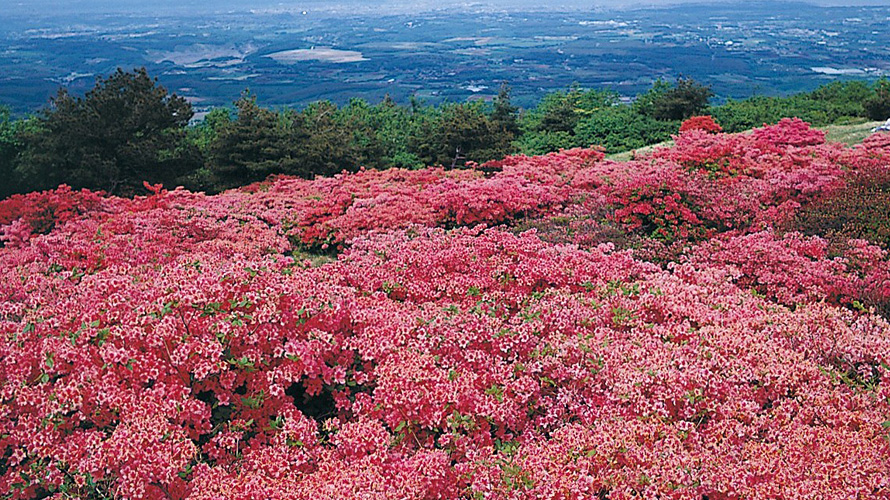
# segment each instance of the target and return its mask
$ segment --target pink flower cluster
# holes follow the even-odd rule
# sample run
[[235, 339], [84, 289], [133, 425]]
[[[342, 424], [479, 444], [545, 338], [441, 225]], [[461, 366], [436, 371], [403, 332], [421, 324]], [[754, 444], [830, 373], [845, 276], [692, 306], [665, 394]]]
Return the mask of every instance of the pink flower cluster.
[[890, 133], [886, 131], [872, 134], [863, 141], [862, 146], [867, 150], [875, 154], [885, 156], [890, 152]]
[[776, 125], [759, 128], [748, 134], [708, 133], [698, 129], [685, 132], [676, 137], [674, 146], [657, 149], [647, 156], [627, 163], [599, 162], [575, 176], [577, 186], [585, 188], [597, 187], [616, 209], [613, 217], [632, 229], [643, 229], [649, 234], [671, 239], [712, 234], [714, 230], [763, 229], [790, 217], [799, 206], [821, 198], [844, 186], [850, 176], [861, 173], [887, 170], [886, 158], [879, 139], [869, 139], [864, 146], [849, 148], [842, 144], [825, 144], [823, 132], [813, 129], [800, 120], [784, 119]]
[[844, 254], [832, 256], [826, 240], [816, 237], [805, 237], [797, 233], [789, 233], [780, 237], [769, 230], [721, 240], [717, 239], [695, 247], [688, 260], [698, 266], [727, 272], [727, 278], [745, 288], [750, 289], [786, 306], [824, 301], [828, 303], [849, 305], [866, 298], [873, 302], [890, 303], [890, 263], [884, 250], [864, 240], [851, 240]]
[[[859, 302], [890, 292], [888, 254], [868, 242], [854, 241], [838, 256], [821, 239], [763, 229], [779, 209], [789, 211], [845, 182], [846, 172], [882, 161], [874, 149], [798, 144], [802, 131], [776, 127], [771, 149], [749, 174], [715, 178], [668, 157], [688, 153], [689, 144], [628, 163], [607, 162], [598, 150], [567, 151], [543, 157], [515, 157], [471, 171], [369, 171], [310, 181], [283, 178], [214, 196], [151, 187], [149, 196], [129, 200], [65, 191], [29, 195], [0, 225], [7, 238], [0, 257], [0, 489], [12, 498], [573, 498], [774, 499], [890, 498], [890, 324]], [[665, 267], [611, 244], [565, 245], [495, 226], [522, 217], [547, 217], [607, 212], [612, 224], [690, 240], [683, 258]], [[344, 247], [337, 260], [317, 267], [293, 255], [303, 245]], [[15, 232], [34, 213], [51, 204], [59, 217], [44, 231]], [[723, 142], [749, 141], [717, 134]]]

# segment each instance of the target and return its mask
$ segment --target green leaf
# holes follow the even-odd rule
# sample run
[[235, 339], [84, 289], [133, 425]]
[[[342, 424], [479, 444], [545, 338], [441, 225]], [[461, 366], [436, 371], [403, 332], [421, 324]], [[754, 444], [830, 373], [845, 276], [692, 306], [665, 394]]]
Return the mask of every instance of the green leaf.
[[250, 370], [255, 367], [255, 363], [249, 357], [245, 356], [238, 359], [231, 359], [227, 362], [240, 368]]
[[489, 388], [485, 390], [485, 394], [494, 396], [500, 403], [504, 401], [503, 389], [498, 385], [494, 385]]
[[277, 417], [270, 419], [270, 428], [274, 430], [278, 430], [282, 428], [284, 424], [284, 417], [282, 416], [277, 416]]
[[110, 334], [110, 328], [102, 328], [97, 334], [95, 338], [97, 346], [101, 347], [103, 345]]
[[264, 401], [264, 391], [260, 391], [251, 397], [242, 397], [241, 401], [244, 406], [251, 409], [256, 409], [261, 407]]
[[188, 464], [183, 470], [178, 473], [179, 477], [184, 480], [192, 473], [192, 469], [193, 469], [191, 464]]

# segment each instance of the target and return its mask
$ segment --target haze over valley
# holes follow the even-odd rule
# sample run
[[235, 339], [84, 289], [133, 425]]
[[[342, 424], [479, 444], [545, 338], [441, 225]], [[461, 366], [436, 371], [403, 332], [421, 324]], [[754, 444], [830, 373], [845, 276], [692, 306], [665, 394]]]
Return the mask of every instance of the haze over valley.
[[885, 28], [890, 17], [888, 6], [853, 5], [830, 7], [799, 3], [735, 3], [639, 2], [634, 4], [601, 2], [488, 2], [373, 2], [341, 0], [334, 2], [215, 2], [212, 8], [194, 2], [26, 2], [14, 2], [0, 17], [0, 101], [21, 115], [44, 106], [60, 85], [81, 93], [92, 86], [96, 78], [120, 68], [145, 67], [169, 89], [186, 97], [199, 109], [229, 104], [248, 87], [265, 106], [303, 105], [324, 98], [342, 104], [355, 96], [374, 102], [387, 95], [404, 104], [413, 96], [431, 103], [492, 97], [502, 81], [512, 85], [516, 102], [528, 107], [547, 93], [576, 84], [586, 88], [610, 87], [628, 98], [646, 89], [658, 78], [671, 80], [683, 75], [711, 85], [718, 101], [760, 94], [779, 95], [813, 88], [836, 79], [874, 79], [890, 72], [890, 36]]

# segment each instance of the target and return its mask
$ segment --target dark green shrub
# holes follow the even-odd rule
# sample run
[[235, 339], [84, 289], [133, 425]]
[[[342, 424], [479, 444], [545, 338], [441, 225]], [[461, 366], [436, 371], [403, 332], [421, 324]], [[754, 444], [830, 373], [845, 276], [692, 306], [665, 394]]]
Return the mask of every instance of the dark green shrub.
[[648, 92], [639, 96], [634, 107], [641, 113], [657, 120], [668, 121], [677, 121], [701, 114], [708, 106], [709, 101], [713, 94], [709, 86], [702, 85], [690, 78], [681, 78], [677, 80], [675, 85], [671, 86], [662, 80], [658, 80]]
[[890, 118], [890, 80], [883, 78], [875, 84], [874, 94], [863, 102], [863, 106], [869, 118], [873, 120], [885, 120]]
[[581, 121], [575, 129], [576, 142], [578, 146], [601, 145], [610, 153], [615, 153], [635, 149], [669, 140], [672, 134], [677, 132], [680, 124], [676, 121], [660, 121], [637, 112], [629, 106], [614, 106], [595, 113]]

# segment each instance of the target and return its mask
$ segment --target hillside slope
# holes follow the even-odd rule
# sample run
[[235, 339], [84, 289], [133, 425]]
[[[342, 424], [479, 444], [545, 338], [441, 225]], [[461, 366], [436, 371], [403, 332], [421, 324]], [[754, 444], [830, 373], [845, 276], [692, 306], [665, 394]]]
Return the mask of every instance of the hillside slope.
[[729, 499], [890, 497], [890, 326], [881, 314], [890, 300], [890, 262], [882, 240], [851, 239], [842, 231], [824, 239], [792, 230], [804, 214], [864, 179], [887, 179], [890, 134], [873, 136], [854, 148], [824, 142], [824, 134], [799, 121], [787, 120], [745, 135], [684, 132], [673, 145], [630, 162], [607, 161], [599, 150], [572, 150], [540, 157], [512, 157], [479, 170], [365, 171], [309, 181], [283, 177], [215, 196], [146, 185], [151, 194], [131, 200], [65, 189], [10, 198], [0, 204], [0, 452], [4, 457], [0, 487], [14, 498], [40, 498], [52, 494], [96, 498], [632, 498]]

